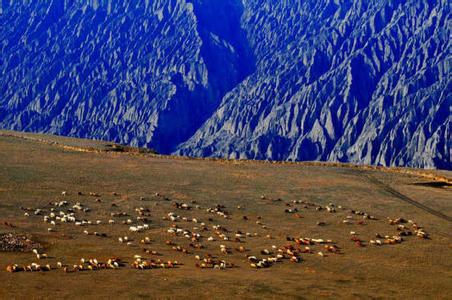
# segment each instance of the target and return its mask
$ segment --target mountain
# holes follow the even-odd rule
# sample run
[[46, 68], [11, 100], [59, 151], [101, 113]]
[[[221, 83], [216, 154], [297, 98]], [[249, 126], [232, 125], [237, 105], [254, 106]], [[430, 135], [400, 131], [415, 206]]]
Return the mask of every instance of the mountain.
[[0, 65], [0, 128], [111, 140], [135, 146], [151, 147], [162, 153], [176, 153], [181, 155], [280, 160], [325, 160], [380, 165], [451, 169], [451, 149], [452, 49], [450, 40], [452, 24], [450, 1], [414, 0], [403, 1], [393, 0], [286, 0], [142, 0], [127, 1], [99, 0], [84, 1], [54, 0], [20, 1], [2, 0], [0, 23], [1, 48]]

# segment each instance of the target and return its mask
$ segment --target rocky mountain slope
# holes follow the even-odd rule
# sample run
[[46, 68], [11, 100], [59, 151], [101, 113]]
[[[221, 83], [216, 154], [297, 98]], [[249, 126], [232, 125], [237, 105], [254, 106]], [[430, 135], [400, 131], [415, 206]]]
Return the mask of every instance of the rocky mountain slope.
[[450, 40], [452, 25], [450, 3], [446, 0], [309, 0], [305, 1], [245, 0], [145, 0], [123, 1], [101, 0], [59, 0], [16, 1], [2, 0], [0, 21], [0, 127], [5, 128], [111, 140], [137, 146], [148, 146], [164, 153], [174, 152], [182, 155], [281, 160], [315, 160], [348, 161], [358, 163], [451, 169], [451, 104], [452, 94], [451, 67], [452, 57]]

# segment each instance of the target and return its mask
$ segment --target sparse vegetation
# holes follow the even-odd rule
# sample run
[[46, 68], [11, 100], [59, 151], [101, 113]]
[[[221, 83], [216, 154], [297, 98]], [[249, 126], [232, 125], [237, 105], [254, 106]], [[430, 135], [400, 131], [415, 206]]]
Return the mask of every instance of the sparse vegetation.
[[45, 136], [42, 140], [20, 139], [14, 136], [0, 136], [0, 231], [30, 238], [36, 246], [30, 252], [2, 252], [0, 256], [0, 297], [24, 297], [32, 294], [36, 297], [95, 297], [100, 289], [105, 297], [141, 297], [146, 296], [185, 297], [190, 286], [190, 297], [247, 297], [387, 297], [446, 298], [450, 296], [451, 256], [449, 252], [451, 223], [450, 188], [418, 184], [426, 181], [424, 177], [383, 170], [309, 164], [274, 164], [181, 159], [152, 155], [132, 155], [138, 150], [122, 151], [101, 151], [108, 143]]

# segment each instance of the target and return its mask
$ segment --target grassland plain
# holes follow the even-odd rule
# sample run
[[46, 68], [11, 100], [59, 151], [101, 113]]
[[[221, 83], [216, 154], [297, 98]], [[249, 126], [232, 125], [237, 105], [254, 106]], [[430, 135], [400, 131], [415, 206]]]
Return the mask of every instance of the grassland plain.
[[[450, 172], [425, 171], [422, 177], [415, 171], [397, 172], [374, 169], [310, 163], [302, 164], [275, 164], [247, 161], [197, 160], [142, 154], [138, 151], [102, 151], [109, 148], [108, 143], [48, 136], [2, 132], [0, 136], [0, 233], [25, 234], [41, 245], [50, 258], [38, 261], [32, 252], [0, 252], [0, 297], [67, 298], [245, 298], [250, 299], [273, 298], [316, 298], [322, 296], [329, 298], [452, 298], [451, 190], [448, 184], [431, 184], [445, 181], [452, 176]], [[259, 251], [288, 244], [287, 237], [305, 237], [331, 239], [340, 247], [340, 254], [326, 252], [324, 245], [311, 245], [311, 253], [303, 253], [301, 263], [294, 263], [284, 260], [268, 268], [252, 269], [245, 255], [264, 257]], [[48, 214], [49, 202], [66, 200], [72, 205], [79, 201], [91, 211], [78, 214], [81, 219], [100, 220], [102, 224], [79, 227], [72, 224], [57, 224], [53, 227], [31, 212], [27, 218], [21, 208], [41, 209]], [[186, 238], [167, 234], [173, 222], [161, 219], [170, 212], [205, 222], [209, 231], [201, 232], [204, 249], [190, 249]], [[421, 239], [415, 236], [405, 237], [403, 242], [393, 245], [373, 246], [368, 243], [378, 233], [391, 236], [397, 234], [397, 226], [388, 224], [387, 217], [409, 219], [424, 227], [431, 239]], [[112, 256], [120, 257], [126, 265], [118, 270], [85, 271], [66, 273], [56, 267], [57, 261], [73, 266], [83, 257], [105, 260]], [[116, 224], [108, 224], [112, 212], [127, 212], [134, 218], [135, 208], [150, 208], [149, 228], [146, 232], [134, 233], [116, 217]], [[172, 269], [136, 270], [130, 267], [135, 255], [153, 256], [142, 251], [145, 246], [161, 254], [156, 259], [178, 261], [182, 264]], [[222, 270], [196, 268], [195, 256], [208, 254], [235, 264], [233, 268]], [[241, 242], [220, 240], [208, 241], [207, 237], [214, 236], [212, 225], [222, 225], [232, 238], [237, 231], [257, 233], [256, 237], [241, 238]], [[51, 265], [54, 269], [49, 272], [27, 272], [9, 273], [4, 270], [8, 264], [26, 265], [34, 262]], [[351, 215], [352, 224], [343, 224], [352, 209], [367, 212], [379, 219], [361, 221], [361, 216]], [[228, 220], [205, 210], [222, 204], [229, 215]], [[333, 202], [338, 210], [334, 213], [303, 206], [303, 202], [325, 207]], [[189, 249], [189, 255], [176, 251], [166, 244], [167, 239]], [[195, 231], [194, 227], [199, 225], [178, 220], [177, 226]], [[181, 211], [173, 206], [175, 202], [188, 204], [193, 209]], [[127, 235], [134, 241], [128, 246], [118, 242], [118, 238]], [[107, 237], [83, 234], [84, 230], [107, 233]], [[357, 247], [351, 236], [352, 230], [365, 246]], [[142, 246], [138, 241], [145, 236], [151, 237], [151, 244]], [[231, 250], [229, 254], [220, 253], [221, 243]], [[235, 250], [239, 245], [248, 250], [245, 254]], [[284, 210], [298, 209], [296, 214]], [[96, 197], [89, 196], [90, 192], [97, 193]], [[62, 196], [61, 191], [67, 191], [67, 196]]]

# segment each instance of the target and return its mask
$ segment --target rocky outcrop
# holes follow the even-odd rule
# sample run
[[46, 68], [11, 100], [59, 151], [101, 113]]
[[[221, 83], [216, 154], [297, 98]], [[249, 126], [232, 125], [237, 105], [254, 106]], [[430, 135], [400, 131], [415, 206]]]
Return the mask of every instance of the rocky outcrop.
[[340, 0], [275, 1], [271, 0], [138, 0], [134, 1], [84, 0], [70, 1], [62, 0], [13, 1], [2, 0], [0, 21], [1, 52], [0, 59], [0, 127], [4, 128], [110, 140], [136, 146], [151, 147], [162, 153], [176, 153], [181, 155], [280, 160], [316, 160], [350, 162], [379, 165], [451, 169], [451, 131], [450, 124], [452, 91], [451, 74], [451, 8], [447, 0]]
[[[212, 2], [197, 1], [193, 3], [183, 0], [133, 1], [50, 1], [41, 0], [37, 1], [12, 2], [4, 7], [0, 22], [8, 26], [1, 26], [1, 43], [0, 89], [0, 125], [4, 128], [110, 140], [132, 145], [152, 147], [161, 152], [171, 152], [179, 143], [188, 139], [215, 110], [224, 94], [241, 81], [254, 67], [240, 23], [243, 8], [234, 1], [222, 1], [222, 8]], [[208, 20], [217, 20], [211, 26]]]
[[394, 166], [451, 168], [451, 145], [450, 114], [452, 94], [451, 83], [450, 7], [446, 1], [305, 1], [295, 4], [285, 2], [263, 1], [248, 1], [244, 23], [257, 58], [257, 71], [224, 98], [218, 110], [189, 141], [180, 146], [179, 153], [186, 155], [279, 160], [323, 160]]

